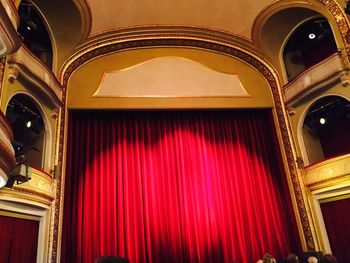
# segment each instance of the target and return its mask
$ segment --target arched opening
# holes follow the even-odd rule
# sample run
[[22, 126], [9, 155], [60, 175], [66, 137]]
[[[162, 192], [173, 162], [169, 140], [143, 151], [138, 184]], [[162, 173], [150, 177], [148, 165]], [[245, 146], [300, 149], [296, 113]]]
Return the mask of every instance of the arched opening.
[[33, 4], [27, 0], [23, 0], [20, 4], [18, 10], [20, 18], [20, 25], [18, 29], [19, 34], [22, 36], [24, 43], [29, 50], [39, 58], [51, 69], [52, 67], [52, 46], [49, 34], [41, 16], [39, 14]]
[[15, 150], [15, 154], [18, 161], [33, 167], [43, 168], [43, 157], [45, 138], [45, 127], [41, 112], [39, 110], [36, 104], [29, 96], [22, 94], [16, 94], [10, 101], [6, 110], [6, 116], [12, 125], [14, 136], [13, 146]]
[[350, 102], [344, 98], [339, 96], [327, 96], [318, 100], [312, 104], [305, 117], [302, 129], [302, 133], [308, 158], [310, 164], [350, 152], [350, 141], [348, 137], [350, 133]]
[[292, 80], [302, 72], [305, 70], [318, 63], [337, 51], [337, 46], [330, 26], [327, 20], [323, 17], [319, 17], [307, 21], [299, 26], [291, 35], [283, 51], [283, 58], [287, 75], [288, 81]]

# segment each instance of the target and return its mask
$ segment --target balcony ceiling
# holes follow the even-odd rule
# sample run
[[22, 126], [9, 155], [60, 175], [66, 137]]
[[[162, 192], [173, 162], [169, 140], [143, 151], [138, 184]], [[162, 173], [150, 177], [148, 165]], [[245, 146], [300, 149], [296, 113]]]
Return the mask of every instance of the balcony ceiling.
[[114, 30], [144, 26], [169, 25], [188, 26], [206, 28], [221, 31], [240, 36], [247, 39], [251, 39], [251, 31], [255, 19], [260, 12], [275, 1], [271, 0], [239, 0], [217, 0], [213, 1], [207, 0], [154, 0], [150, 1], [138, 0], [106, 0], [102, 2], [99, 0], [85, 0], [89, 7], [91, 14], [92, 20], [90, 36], [94, 36], [103, 33]]

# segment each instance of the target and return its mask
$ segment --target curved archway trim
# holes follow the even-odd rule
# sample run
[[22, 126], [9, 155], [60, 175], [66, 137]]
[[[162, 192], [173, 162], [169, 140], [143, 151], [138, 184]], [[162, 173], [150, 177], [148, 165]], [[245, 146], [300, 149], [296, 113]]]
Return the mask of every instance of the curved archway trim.
[[[281, 89], [276, 74], [271, 66], [261, 58], [239, 47], [235, 47], [215, 42], [186, 38], [188, 39], [170, 38], [155, 38], [153, 39], [131, 40], [120, 42], [100, 44], [79, 56], [68, 65], [63, 72], [62, 77], [64, 105], [61, 115], [60, 122], [58, 156], [60, 171], [62, 171], [63, 161], [65, 135], [66, 105], [67, 86], [69, 79], [75, 70], [92, 59], [117, 52], [134, 49], [157, 47], [173, 47], [196, 48], [224, 54], [243, 61], [250, 65], [261, 73], [269, 83], [272, 93], [278, 120], [286, 157], [288, 164], [288, 168], [294, 191], [294, 199], [296, 200], [299, 214], [298, 216], [301, 222], [302, 226], [303, 237], [306, 244], [306, 249], [311, 250], [315, 250], [315, 238], [311, 226], [303, 190], [297, 170], [295, 162], [295, 152], [293, 142], [291, 141], [290, 130], [286, 117], [286, 111], [282, 99]], [[61, 172], [57, 178], [56, 203], [54, 213], [53, 240], [52, 255], [52, 261], [56, 263], [58, 249], [60, 220], [59, 219], [62, 212], [62, 198], [64, 177]]]

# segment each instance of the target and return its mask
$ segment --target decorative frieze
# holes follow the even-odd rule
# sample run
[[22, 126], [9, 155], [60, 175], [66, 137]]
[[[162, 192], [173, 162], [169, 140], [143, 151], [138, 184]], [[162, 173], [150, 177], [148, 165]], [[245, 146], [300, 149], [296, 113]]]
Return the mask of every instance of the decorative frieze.
[[329, 159], [314, 165], [308, 166], [305, 170], [305, 179], [304, 177], [305, 185], [307, 186], [312, 190], [316, 190], [320, 188], [324, 185], [327, 185], [344, 180], [348, 180], [349, 182], [350, 176], [350, 154], [345, 155]]

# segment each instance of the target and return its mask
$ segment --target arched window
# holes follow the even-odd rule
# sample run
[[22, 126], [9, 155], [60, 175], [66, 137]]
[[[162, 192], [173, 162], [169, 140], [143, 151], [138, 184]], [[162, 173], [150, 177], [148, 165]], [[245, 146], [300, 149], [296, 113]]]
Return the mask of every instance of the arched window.
[[298, 27], [291, 35], [285, 46], [283, 53], [283, 57], [286, 70], [289, 81], [294, 79], [299, 74], [310, 67], [320, 62], [334, 53], [337, 52], [337, 48], [332, 31], [328, 22], [325, 18], [317, 18], [315, 19], [309, 20]]
[[29, 50], [39, 58], [50, 68], [52, 67], [52, 46], [50, 38], [46, 27], [41, 17], [31, 2], [24, 0], [20, 3], [18, 11], [20, 18], [20, 25], [18, 29], [19, 34], [22, 36], [24, 43]]
[[320, 99], [313, 103], [306, 115], [303, 125], [303, 138], [310, 164], [340, 155], [350, 153], [350, 142], [349, 138], [350, 130], [350, 102], [342, 97], [338, 96], [328, 96]]
[[14, 137], [13, 145], [15, 150], [15, 154], [18, 159], [30, 166], [39, 168], [43, 168], [43, 157], [45, 137], [45, 127], [42, 115], [33, 99], [26, 95], [22, 94], [16, 94], [10, 101], [6, 110], [6, 115], [12, 126]]

